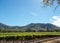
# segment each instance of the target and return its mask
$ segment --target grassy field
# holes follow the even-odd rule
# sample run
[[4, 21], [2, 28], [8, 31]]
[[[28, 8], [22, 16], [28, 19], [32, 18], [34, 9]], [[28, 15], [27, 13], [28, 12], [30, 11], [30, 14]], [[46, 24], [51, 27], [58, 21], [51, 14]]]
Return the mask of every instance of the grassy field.
[[8, 32], [4, 33], [0, 33], [0, 37], [4, 37], [11, 36], [30, 36], [37, 35], [35, 36], [40, 35], [38, 36], [47, 35], [60, 35], [60, 32], [12, 32], [6, 33]]

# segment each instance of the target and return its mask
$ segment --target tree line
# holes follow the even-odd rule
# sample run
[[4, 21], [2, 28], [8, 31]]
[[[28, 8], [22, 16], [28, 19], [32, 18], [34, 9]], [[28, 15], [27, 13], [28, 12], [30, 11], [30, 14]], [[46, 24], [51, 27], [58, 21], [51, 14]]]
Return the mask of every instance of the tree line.
[[10, 30], [7, 30], [3, 29], [5, 30], [0, 29], [0, 32], [60, 32], [60, 29], [53, 29], [45, 28], [47, 29], [43, 29], [37, 30], [27, 29], [23, 31], [24, 30], [12, 30], [14, 31]]

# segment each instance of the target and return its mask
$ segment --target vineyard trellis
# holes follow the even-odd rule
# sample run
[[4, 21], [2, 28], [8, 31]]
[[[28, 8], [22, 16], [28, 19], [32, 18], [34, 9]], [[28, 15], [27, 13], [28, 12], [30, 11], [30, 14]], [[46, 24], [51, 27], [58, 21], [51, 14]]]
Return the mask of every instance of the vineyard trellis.
[[39, 39], [52, 37], [60, 37], [59, 35], [40, 35], [42, 36], [38, 35], [34, 35], [32, 36], [12, 36], [0, 37], [0, 43], [8, 43], [6, 42], [10, 43], [8, 42], [17, 43], [15, 42], [20, 43], [18, 42], [23, 43], [25, 40], [26, 43], [30, 41], [28, 40], [34, 40], [32, 41], [33, 43], [36, 38]]

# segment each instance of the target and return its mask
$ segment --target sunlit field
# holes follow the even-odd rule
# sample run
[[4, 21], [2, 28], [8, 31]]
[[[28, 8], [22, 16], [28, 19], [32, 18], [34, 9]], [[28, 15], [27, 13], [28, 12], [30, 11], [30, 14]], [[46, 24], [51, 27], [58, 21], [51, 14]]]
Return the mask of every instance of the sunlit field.
[[38, 36], [47, 35], [60, 35], [60, 32], [11, 32], [7, 33], [9, 32], [2, 33], [4, 32], [0, 33], [0, 37], [4, 37], [11, 36], [30, 36], [37, 35], [35, 36], [40, 35]]

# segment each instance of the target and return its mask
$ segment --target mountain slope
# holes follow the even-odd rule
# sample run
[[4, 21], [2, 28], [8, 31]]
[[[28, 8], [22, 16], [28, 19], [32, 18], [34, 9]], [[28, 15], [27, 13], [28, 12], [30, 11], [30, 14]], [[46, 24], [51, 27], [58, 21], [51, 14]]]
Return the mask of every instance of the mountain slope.
[[47, 24], [43, 23], [31, 23], [25, 26], [9, 26], [2, 23], [0, 23], [0, 29], [2, 29], [6, 30], [4, 29], [9, 30], [7, 29], [11, 30], [15, 30], [13, 31], [18, 30], [26, 30], [24, 31], [29, 30], [33, 30], [37, 31], [42, 30], [48, 30], [46, 29], [52, 30], [60, 28], [60, 27], [58, 27], [52, 24], [48, 23]]

